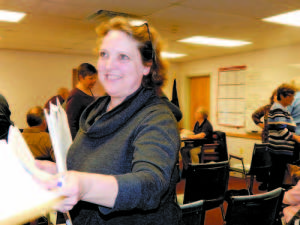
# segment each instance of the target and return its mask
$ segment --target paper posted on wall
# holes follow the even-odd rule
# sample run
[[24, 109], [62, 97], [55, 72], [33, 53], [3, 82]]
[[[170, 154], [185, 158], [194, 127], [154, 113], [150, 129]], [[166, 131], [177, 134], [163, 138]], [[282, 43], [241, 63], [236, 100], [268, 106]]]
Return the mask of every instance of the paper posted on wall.
[[40, 179], [47, 179], [52, 175], [41, 170], [35, 165], [35, 160], [23, 137], [18, 128], [11, 126], [9, 131], [8, 142], [4, 141], [0, 141], [0, 163], [1, 179], [0, 192], [2, 193], [1, 197], [0, 212], [0, 224], [10, 224], [8, 225], [21, 224], [27, 222], [32, 219], [39, 217], [50, 211], [53, 206], [59, 202], [62, 198], [57, 192], [48, 191], [42, 187], [35, 181], [34, 177], [38, 177]]

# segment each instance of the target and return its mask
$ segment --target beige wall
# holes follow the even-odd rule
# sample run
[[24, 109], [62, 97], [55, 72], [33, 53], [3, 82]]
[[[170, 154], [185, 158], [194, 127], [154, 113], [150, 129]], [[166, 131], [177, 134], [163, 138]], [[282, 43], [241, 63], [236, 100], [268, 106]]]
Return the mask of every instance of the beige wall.
[[[211, 104], [210, 115], [211, 121], [215, 129], [239, 133], [244, 133], [257, 128], [253, 124], [250, 117], [253, 108], [266, 104], [271, 93], [274, 88], [283, 82], [293, 82], [300, 83], [300, 68], [290, 66], [292, 64], [300, 64], [300, 45], [291, 46], [251, 52], [240, 54], [190, 62], [179, 64], [170, 64], [167, 82], [163, 89], [166, 95], [171, 99], [173, 81], [176, 77], [180, 106], [183, 113], [183, 126], [188, 128], [189, 120], [189, 103], [187, 99], [188, 89], [187, 77], [211, 74]], [[12, 118], [18, 127], [22, 128], [26, 126], [25, 117], [26, 111], [31, 107], [35, 105], [43, 105], [48, 98], [55, 94], [57, 89], [62, 86], [71, 88], [72, 82], [72, 68], [76, 67], [83, 62], [88, 62], [96, 65], [97, 57], [89, 56], [69, 55], [19, 51], [0, 50], [0, 66], [1, 72], [0, 93], [4, 94], [8, 100], [12, 111]], [[246, 65], [248, 68], [248, 83], [250, 84], [247, 91], [251, 94], [248, 100], [250, 105], [246, 120], [249, 125], [245, 128], [239, 129], [223, 127], [216, 124], [216, 100], [218, 68], [223, 67], [235, 66], [238, 65]], [[248, 162], [252, 151], [251, 147], [255, 140], [250, 141], [245, 150], [246, 154], [239, 153], [240, 147], [242, 140], [235, 141], [232, 137], [229, 142], [228, 149], [246, 157]]]
[[[300, 64], [300, 45], [295, 45], [293, 46], [275, 48], [267, 50], [255, 51], [241, 54], [219, 57], [179, 64], [177, 66], [177, 79], [179, 87], [178, 90], [180, 98], [180, 102], [183, 113], [183, 123], [185, 128], [189, 128], [189, 121], [188, 88], [187, 83], [188, 77], [210, 74], [211, 78], [211, 100], [210, 118], [215, 130], [220, 130], [237, 133], [246, 133], [255, 130], [260, 130], [252, 123], [251, 116], [253, 110], [267, 103], [272, 91], [280, 84], [284, 82], [292, 82], [300, 83], [300, 67], [291, 66], [294, 64]], [[218, 68], [223, 67], [239, 66], [242, 65], [247, 65], [247, 96], [246, 121], [246, 127], [241, 129], [219, 126], [216, 122], [216, 98], [217, 88]], [[236, 138], [230, 138], [228, 145], [229, 152], [233, 152], [246, 157], [246, 161], [249, 163], [251, 159], [253, 144], [257, 141], [253, 140], [244, 140], [245, 144], [245, 149], [240, 152], [241, 140]]]
[[[26, 123], [25, 116], [28, 109], [33, 106], [37, 105], [41, 105], [43, 106], [47, 99], [56, 94], [57, 89], [60, 87], [72, 88], [72, 69], [84, 62], [88, 62], [96, 66], [97, 58], [92, 56], [69, 55], [44, 53], [38, 52], [15, 51], [9, 50], [0, 50], [0, 93], [6, 97], [9, 103], [12, 113], [12, 119], [19, 128], [23, 128], [26, 127]], [[175, 77], [176, 66], [171, 66], [168, 79], [164, 88], [164, 92], [168, 97], [172, 97], [172, 88], [173, 80]], [[101, 85], [97, 83], [93, 92], [100, 96], [102, 90]]]
[[58, 87], [66, 87], [71, 89], [72, 85], [72, 68], [76, 67], [83, 62], [88, 62], [96, 66], [96, 58], [85, 56], [76, 56], [33, 52], [0, 50], [0, 68], [1, 72], [0, 76], [1, 80], [0, 85], [0, 91], [8, 100], [12, 113], [12, 119], [19, 128], [24, 128], [26, 124], [25, 116], [28, 109], [33, 106], [37, 105], [41, 105], [43, 106], [47, 99], [56, 94]]
[[[233, 132], [244, 133], [250, 130], [246, 129], [229, 129], [225, 127], [219, 127], [216, 123], [216, 100], [217, 86], [218, 68], [242, 65], [247, 65], [247, 81], [248, 83], [247, 92], [253, 94], [248, 96], [248, 104], [252, 103], [251, 108], [255, 108], [267, 103], [273, 89], [283, 82], [289, 82], [300, 80], [300, 67], [295, 67], [291, 64], [300, 64], [300, 45], [295, 45], [295, 46], [276, 48], [267, 50], [257, 51], [247, 53], [201, 60], [179, 64], [178, 67], [177, 79], [180, 86], [179, 90], [180, 100], [183, 106], [182, 109], [185, 117], [184, 122], [185, 126], [188, 126], [189, 115], [188, 110], [188, 106], [185, 102], [187, 90], [187, 78], [189, 77], [210, 74], [211, 78], [211, 113], [210, 118], [216, 127], [232, 131]], [[255, 101], [253, 104], [253, 98]]]

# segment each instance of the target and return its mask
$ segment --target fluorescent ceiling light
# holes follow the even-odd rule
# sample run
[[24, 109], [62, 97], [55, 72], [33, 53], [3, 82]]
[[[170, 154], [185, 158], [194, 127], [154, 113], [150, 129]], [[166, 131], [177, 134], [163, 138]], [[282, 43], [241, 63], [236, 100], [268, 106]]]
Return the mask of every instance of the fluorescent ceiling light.
[[186, 54], [177, 53], [167, 52], [161, 52], [161, 56], [164, 58], [178, 58], [186, 56]]
[[129, 21], [130, 25], [133, 26], [140, 26], [146, 23], [147, 21], [144, 20], [132, 19], [130, 20]]
[[286, 13], [280, 14], [270, 17], [261, 19], [263, 20], [263, 21], [276, 23], [288, 25], [293, 26], [300, 26], [300, 10], [295, 10], [297, 11], [293, 11]]
[[202, 36], [194, 36], [185, 39], [179, 40], [179, 42], [190, 43], [194, 44], [207, 45], [215, 46], [228, 47], [234, 47], [251, 44], [251, 42], [242, 41], [238, 40], [232, 40], [228, 39], [214, 38]]
[[11, 22], [18, 22], [27, 14], [20, 12], [16, 12], [4, 10], [0, 10], [0, 21]]

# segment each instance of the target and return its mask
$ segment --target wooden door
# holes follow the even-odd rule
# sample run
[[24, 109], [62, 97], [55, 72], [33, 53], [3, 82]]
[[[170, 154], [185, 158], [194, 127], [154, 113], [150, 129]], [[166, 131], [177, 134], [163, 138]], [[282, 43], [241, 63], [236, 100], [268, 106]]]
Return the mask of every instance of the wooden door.
[[194, 115], [196, 108], [200, 106], [205, 108], [208, 112], [208, 116], [209, 115], [210, 109], [210, 76], [208, 75], [209, 76], [204, 76], [194, 77], [190, 78], [189, 83], [190, 81], [190, 125], [191, 129], [193, 129], [196, 121], [195, 120]]

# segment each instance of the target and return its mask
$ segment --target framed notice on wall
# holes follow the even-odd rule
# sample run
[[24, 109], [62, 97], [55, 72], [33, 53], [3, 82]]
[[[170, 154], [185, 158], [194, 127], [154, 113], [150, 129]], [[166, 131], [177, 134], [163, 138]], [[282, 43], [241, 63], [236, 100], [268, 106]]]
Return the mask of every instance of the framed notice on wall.
[[217, 103], [217, 121], [219, 125], [229, 126], [234, 127], [240, 128], [245, 126], [245, 121], [246, 99], [246, 66], [236, 66], [230, 67], [220, 68], [218, 72]]

